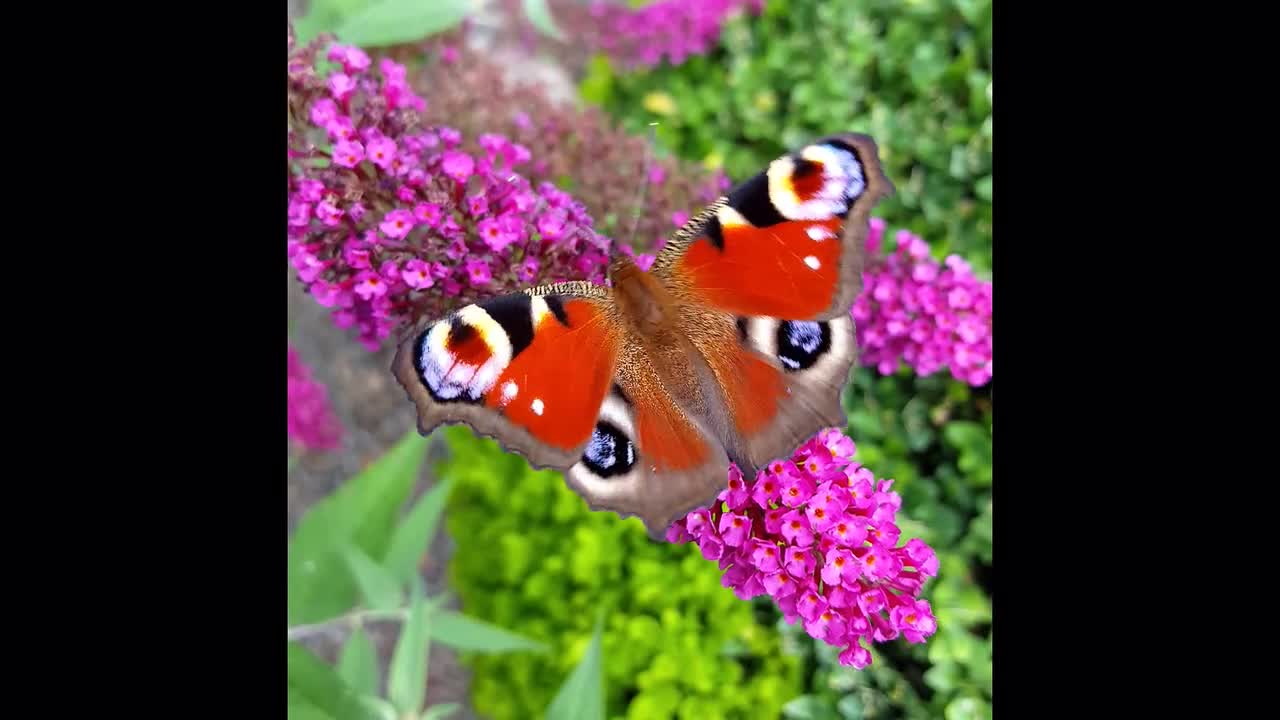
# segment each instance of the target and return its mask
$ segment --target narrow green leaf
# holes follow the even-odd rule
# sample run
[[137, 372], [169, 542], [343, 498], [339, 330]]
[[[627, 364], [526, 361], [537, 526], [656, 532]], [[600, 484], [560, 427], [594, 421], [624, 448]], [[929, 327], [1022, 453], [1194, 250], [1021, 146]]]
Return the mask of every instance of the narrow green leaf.
[[453, 611], [444, 611], [435, 615], [431, 624], [430, 636], [432, 640], [459, 650], [496, 653], [523, 650], [546, 651], [546, 645], [490, 624]]
[[524, 0], [523, 5], [525, 13], [530, 22], [542, 33], [554, 39], [563, 40], [564, 36], [555, 22], [547, 4], [545, 0]]
[[368, 606], [375, 610], [390, 610], [399, 606], [401, 601], [400, 584], [394, 576], [376, 563], [360, 549], [349, 545], [344, 551], [344, 557], [355, 581]]
[[403, 584], [409, 582], [417, 573], [419, 564], [429, 549], [439, 518], [453, 486], [453, 479], [445, 479], [421, 497], [410, 512], [394, 531], [382, 566]]
[[388, 697], [402, 714], [419, 714], [425, 698], [430, 625], [430, 607], [424, 602], [419, 586], [415, 583], [407, 621], [403, 624], [390, 666], [388, 682]]
[[355, 629], [350, 635], [341, 653], [338, 663], [338, 675], [356, 692], [366, 695], [378, 695], [379, 682], [376, 650], [372, 641], [362, 629]]
[[343, 681], [335, 671], [300, 644], [289, 642], [288, 649], [287, 675], [290, 708], [297, 708], [297, 717], [366, 718], [366, 712], [362, 707], [357, 693]]
[[322, 621], [345, 613], [355, 605], [356, 586], [341, 553], [342, 548], [352, 544], [371, 557], [384, 557], [394, 523], [413, 486], [425, 457], [426, 439], [411, 430], [404, 438], [370, 466], [345, 483], [340, 489], [311, 508], [302, 519], [290, 542], [288, 553], [288, 625], [296, 625]]
[[399, 715], [393, 705], [380, 697], [366, 695], [359, 698], [361, 703], [367, 711], [366, 716], [380, 720], [398, 720]]
[[601, 658], [601, 639], [603, 622], [598, 618], [592, 639], [582, 659], [569, 676], [559, 690], [547, 710], [546, 716], [547, 720], [601, 720], [605, 717], [604, 696], [604, 682]]
[[366, 47], [377, 47], [417, 41], [450, 29], [461, 23], [473, 9], [474, 2], [470, 0], [380, 0], [371, 3], [343, 20], [336, 30], [337, 37], [343, 42]]
[[444, 703], [446, 704], [435, 705], [430, 708], [421, 716], [421, 720], [442, 720], [460, 709], [460, 705], [456, 703]]
[[336, 716], [313, 705], [294, 688], [290, 687], [287, 696], [287, 720], [340, 720]]

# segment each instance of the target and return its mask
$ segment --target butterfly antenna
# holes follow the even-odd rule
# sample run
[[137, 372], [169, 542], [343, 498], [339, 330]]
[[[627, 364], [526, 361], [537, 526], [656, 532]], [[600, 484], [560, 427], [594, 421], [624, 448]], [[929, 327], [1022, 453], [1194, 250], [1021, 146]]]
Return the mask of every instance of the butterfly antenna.
[[627, 235], [629, 243], [634, 247], [636, 234], [639, 221], [644, 211], [644, 204], [649, 183], [649, 176], [654, 148], [657, 142], [656, 135], [657, 122], [650, 122], [650, 141], [646, 147], [640, 185], [639, 197], [634, 209], [631, 228]]

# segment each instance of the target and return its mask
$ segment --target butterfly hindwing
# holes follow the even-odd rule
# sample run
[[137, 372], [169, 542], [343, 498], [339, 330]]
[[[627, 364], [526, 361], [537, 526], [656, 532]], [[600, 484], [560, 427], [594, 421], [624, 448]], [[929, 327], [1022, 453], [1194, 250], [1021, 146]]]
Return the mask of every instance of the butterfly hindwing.
[[712, 502], [725, 484], [727, 465], [725, 450], [700, 421], [686, 411], [668, 391], [652, 365], [637, 346], [632, 348], [632, 354], [622, 361], [616, 384], [605, 400], [591, 440], [580, 461], [566, 473], [566, 482], [595, 510], [611, 510], [623, 517], [639, 516], [651, 538], [660, 539], [670, 525], [692, 511]]
[[465, 423], [478, 433], [496, 438], [505, 449], [520, 453], [535, 467], [565, 470], [578, 461], [590, 438], [616, 367], [621, 335], [605, 288], [584, 283], [562, 283], [493, 298], [461, 308], [413, 333], [397, 350], [392, 371], [417, 407], [419, 431], [424, 434], [443, 423]]

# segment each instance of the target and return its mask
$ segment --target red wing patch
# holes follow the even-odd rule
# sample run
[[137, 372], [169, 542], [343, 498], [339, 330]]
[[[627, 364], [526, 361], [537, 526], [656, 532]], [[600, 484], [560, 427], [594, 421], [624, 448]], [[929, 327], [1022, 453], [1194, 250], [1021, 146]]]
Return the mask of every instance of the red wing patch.
[[618, 350], [618, 338], [598, 304], [589, 300], [566, 299], [561, 302], [564, 321], [548, 310], [536, 322], [531, 342], [513, 358], [484, 397], [484, 405], [500, 410], [509, 421], [528, 430], [538, 440], [565, 450], [577, 447], [589, 439], [602, 403], [611, 383]]
[[738, 315], [758, 315], [783, 318], [810, 318], [828, 309], [838, 294], [841, 271], [841, 222], [838, 217], [823, 221], [788, 221], [761, 228], [746, 224], [719, 224], [720, 248], [707, 233], [693, 241], [677, 266], [695, 293], [711, 306]]

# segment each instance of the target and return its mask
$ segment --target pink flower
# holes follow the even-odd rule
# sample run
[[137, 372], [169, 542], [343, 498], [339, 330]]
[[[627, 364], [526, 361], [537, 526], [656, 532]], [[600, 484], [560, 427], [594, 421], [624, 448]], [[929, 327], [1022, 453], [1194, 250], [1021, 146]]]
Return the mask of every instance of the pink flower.
[[353, 141], [344, 141], [336, 144], [333, 149], [333, 161], [335, 164], [343, 167], [352, 168], [359, 164], [364, 158], [364, 148], [359, 142]]
[[720, 494], [719, 499], [726, 502], [731, 510], [740, 510], [745, 506], [750, 496], [740, 472], [735, 465], [730, 467], [728, 489]]
[[334, 44], [329, 50], [327, 57], [329, 61], [341, 63], [348, 74], [358, 74], [368, 69], [370, 65], [370, 59], [364, 51], [357, 47], [348, 45]]
[[807, 503], [816, 490], [816, 486], [813, 475], [801, 475], [797, 474], [782, 483], [781, 500], [784, 505], [794, 508], [802, 506]]
[[311, 206], [307, 203], [294, 200], [290, 202], [288, 210], [288, 221], [289, 225], [297, 227], [304, 227], [309, 224], [311, 217]]
[[414, 289], [426, 289], [430, 288], [434, 285], [434, 281], [430, 273], [430, 266], [424, 261], [418, 258], [413, 258], [408, 261], [401, 272], [403, 281], [410, 287]]
[[941, 265], [930, 256], [927, 243], [906, 231], [897, 232], [897, 249], [889, 256], [879, 256], [878, 233], [883, 233], [884, 222], [873, 218], [871, 228], [877, 242], [867, 242], [871, 258], [864, 273], [865, 291], [857, 298], [851, 312], [856, 322], [857, 339], [863, 363], [885, 374], [893, 374], [905, 361], [918, 375], [929, 375], [947, 367], [955, 379], [977, 386], [990, 381], [991, 283], [977, 280], [967, 262], [953, 254]]
[[779, 482], [773, 474], [766, 473], [762, 473], [753, 486], [751, 498], [762, 509], [768, 509], [771, 503], [776, 502], [779, 497]]
[[343, 213], [328, 200], [324, 200], [316, 205], [316, 215], [319, 220], [327, 226], [333, 227], [340, 224]]
[[459, 183], [464, 183], [473, 174], [475, 167], [474, 158], [462, 152], [450, 151], [444, 154], [441, 167], [444, 174]]
[[743, 545], [750, 534], [751, 526], [751, 519], [747, 516], [730, 513], [726, 513], [720, 519], [719, 530], [725, 544], [731, 547], [737, 547]]
[[781, 569], [780, 552], [776, 543], [755, 538], [749, 545], [751, 563], [760, 571], [766, 573], [776, 572]]
[[288, 437], [308, 450], [330, 450], [339, 448], [343, 429], [330, 404], [325, 386], [313, 377], [310, 369], [301, 360], [296, 350], [291, 345], [288, 349], [288, 398], [287, 407]]
[[492, 277], [489, 266], [486, 262], [478, 259], [471, 259], [466, 262], [465, 267], [465, 271], [472, 287], [483, 287], [491, 281]]
[[389, 169], [396, 158], [397, 147], [394, 141], [386, 137], [378, 137], [368, 142], [366, 153], [367, 158], [375, 165], [385, 170]]
[[335, 73], [329, 77], [328, 86], [330, 91], [339, 102], [345, 102], [355, 89], [355, 82], [351, 77], [344, 73]]
[[[494, 295], [552, 279], [601, 282], [612, 242], [591, 230], [591, 218], [571, 196], [558, 190], [554, 198], [565, 217], [564, 238], [529, 245], [538, 217], [546, 208], [538, 191], [516, 167], [532, 160], [529, 148], [497, 134], [480, 138], [484, 151], [479, 156], [463, 153], [461, 132], [433, 125], [421, 115], [425, 103], [413, 93], [404, 66], [388, 59], [375, 64], [359, 48], [338, 44], [323, 48], [316, 43], [290, 50], [289, 76], [290, 118], [288, 155], [290, 162], [287, 252], [298, 278], [314, 301], [330, 309], [334, 324], [354, 331], [362, 346], [376, 351], [405, 326], [427, 316], [441, 316], [457, 306], [467, 286]], [[325, 54], [343, 67], [325, 77], [316, 65]], [[519, 248], [518, 260], [508, 259], [512, 244]], [[735, 592], [763, 586], [742, 584]], [[417, 225], [426, 225], [427, 232], [412, 233]], [[325, 136], [333, 146], [326, 152], [322, 147]]]
[[355, 293], [363, 299], [367, 301], [375, 297], [380, 297], [387, 292], [387, 285], [384, 279], [377, 274], [371, 271], [365, 271], [356, 277], [357, 281], [354, 288]]
[[536, 224], [539, 233], [545, 240], [556, 240], [563, 237], [567, 219], [566, 215], [562, 210], [553, 209], [543, 213], [538, 218]]
[[414, 216], [406, 209], [397, 209], [388, 213], [379, 227], [382, 233], [393, 239], [399, 239], [404, 237], [412, 230], [414, 223]]
[[938, 630], [928, 602], [918, 599], [925, 580], [937, 571], [936, 554], [918, 538], [899, 548], [895, 516], [902, 503], [889, 480], [877, 481], [869, 470], [853, 462], [855, 445], [838, 430], [825, 430], [800, 447], [790, 460], [776, 460], [759, 472], [749, 491], [735, 465], [730, 467], [726, 488], [715, 505], [691, 513], [668, 533], [669, 542], [697, 542], [704, 558], [716, 561], [723, 572], [722, 583], [744, 599], [768, 593], [789, 624], [799, 621], [813, 638], [840, 648], [840, 663], [862, 668], [872, 661], [862, 641], [887, 643], [902, 635], [908, 642], [924, 642]]
[[672, 214], [671, 219], [672, 224], [677, 228], [682, 227], [688, 222], [689, 216], [687, 212], [681, 211], [677, 211]]

